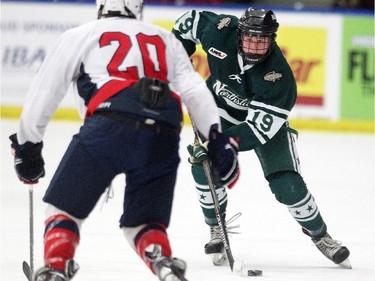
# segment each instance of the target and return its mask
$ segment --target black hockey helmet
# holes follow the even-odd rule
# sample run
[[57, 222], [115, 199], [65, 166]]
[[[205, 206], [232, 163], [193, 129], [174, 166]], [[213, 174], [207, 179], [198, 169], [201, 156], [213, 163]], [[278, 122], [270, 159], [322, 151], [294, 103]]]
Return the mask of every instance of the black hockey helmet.
[[[277, 21], [276, 17], [272, 10], [256, 9], [249, 7], [242, 15], [238, 22], [237, 31], [237, 40], [238, 50], [239, 54], [243, 57], [245, 63], [251, 64], [255, 64], [260, 62], [266, 59], [270, 54], [275, 43], [276, 35], [279, 25]], [[243, 36], [269, 37], [270, 44], [268, 50], [265, 54], [251, 54], [243, 52]]]

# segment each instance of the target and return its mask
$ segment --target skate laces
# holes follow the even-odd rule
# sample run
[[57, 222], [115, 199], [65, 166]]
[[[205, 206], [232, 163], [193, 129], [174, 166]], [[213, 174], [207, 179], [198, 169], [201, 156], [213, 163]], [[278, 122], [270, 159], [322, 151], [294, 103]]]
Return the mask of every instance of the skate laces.
[[[225, 225], [228, 235], [233, 234], [240, 234], [240, 232], [233, 230], [239, 228], [240, 226], [239, 224], [235, 225], [229, 225], [231, 224], [241, 216], [242, 214], [243, 213], [239, 212], [238, 213], [234, 215], [229, 219], [225, 222]], [[216, 226], [212, 226], [210, 227], [211, 237], [211, 241], [215, 240], [219, 240], [223, 239], [221, 237], [220, 226], [218, 225]]]
[[235, 229], [240, 228], [240, 226], [239, 224], [235, 225], [229, 225], [231, 224], [241, 216], [242, 214], [243, 213], [239, 212], [238, 213], [234, 215], [229, 219], [226, 222], [226, 226], [228, 234], [240, 234], [240, 232], [232, 230]]
[[316, 245], [321, 244], [322, 244], [328, 247], [337, 247], [341, 246], [342, 243], [340, 241], [332, 239], [329, 235], [327, 235], [323, 237], [315, 243]]
[[326, 234], [326, 235], [319, 239], [313, 239], [314, 244], [322, 251], [331, 256], [332, 256], [340, 249], [342, 244], [340, 241], [332, 239], [332, 237], [328, 234]]

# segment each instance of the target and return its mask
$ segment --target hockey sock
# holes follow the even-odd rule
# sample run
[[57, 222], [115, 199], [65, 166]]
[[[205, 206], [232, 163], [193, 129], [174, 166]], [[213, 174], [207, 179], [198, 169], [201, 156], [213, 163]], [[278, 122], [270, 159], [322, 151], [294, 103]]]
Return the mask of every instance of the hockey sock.
[[65, 215], [61, 214], [57, 214], [52, 216], [46, 220], [45, 224], [44, 245], [44, 263], [52, 268], [64, 271], [66, 261], [74, 258], [75, 250], [79, 243], [80, 238], [79, 235], [79, 228], [77, 224], [71, 219]]
[[[209, 225], [214, 226], [218, 224], [216, 216], [214, 209], [214, 204], [208, 183], [205, 175], [204, 170], [202, 165], [192, 164], [192, 174], [195, 180], [196, 190], [199, 202], [205, 218], [205, 222]], [[221, 214], [225, 214], [227, 205], [227, 192], [225, 187], [215, 189], [219, 200]]]
[[298, 172], [291, 171], [287, 171], [283, 172], [279, 172], [268, 177], [269, 185], [277, 200], [287, 206], [290, 213], [297, 222], [313, 236], [323, 236], [326, 232], [326, 226], [324, 222], [314, 198], [307, 188], [303, 179]]
[[146, 257], [146, 250], [149, 246], [156, 245], [160, 245], [162, 252], [161, 254], [166, 257], [171, 257], [172, 253], [169, 240], [166, 231], [166, 226], [159, 224], [148, 224], [143, 228], [139, 231], [134, 240], [135, 245], [137, 253], [151, 270], [151, 271], [155, 273], [154, 271], [152, 262]]

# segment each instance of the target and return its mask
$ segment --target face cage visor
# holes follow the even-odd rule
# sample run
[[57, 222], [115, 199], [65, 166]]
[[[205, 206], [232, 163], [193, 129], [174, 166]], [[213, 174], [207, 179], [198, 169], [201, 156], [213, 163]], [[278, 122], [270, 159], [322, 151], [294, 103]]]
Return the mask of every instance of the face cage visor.
[[255, 34], [251, 33], [238, 32], [237, 38], [238, 50], [239, 54], [241, 55], [243, 59], [246, 64], [256, 64], [261, 62], [265, 60], [270, 54], [274, 45], [275, 41], [276, 34]]

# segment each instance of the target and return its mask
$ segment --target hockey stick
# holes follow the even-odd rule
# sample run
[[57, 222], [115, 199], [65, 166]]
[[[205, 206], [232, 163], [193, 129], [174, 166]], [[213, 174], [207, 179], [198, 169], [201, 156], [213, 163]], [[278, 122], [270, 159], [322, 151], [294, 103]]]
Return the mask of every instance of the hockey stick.
[[[214, 209], [216, 217], [219, 227], [223, 244], [226, 251], [227, 256], [231, 271], [233, 272], [234, 266], [234, 258], [230, 247], [228, 235], [227, 230], [225, 226], [225, 220], [223, 216], [220, 211], [220, 205], [218, 197], [216, 193], [216, 188], [212, 176], [210, 163], [208, 159], [203, 160], [203, 166], [206, 178], [207, 178], [208, 184], [213, 201], [214, 205]], [[201, 140], [197, 129], [194, 123], [192, 121], [192, 126], [196, 140], [198, 141], [199, 145], [203, 145]]]
[[33, 280], [34, 266], [34, 227], [33, 216], [34, 218], [33, 209], [33, 184], [29, 185], [29, 236], [30, 242], [29, 246], [30, 256], [30, 264], [29, 264], [25, 261], [23, 261], [22, 265], [23, 271], [28, 280], [31, 281]]

